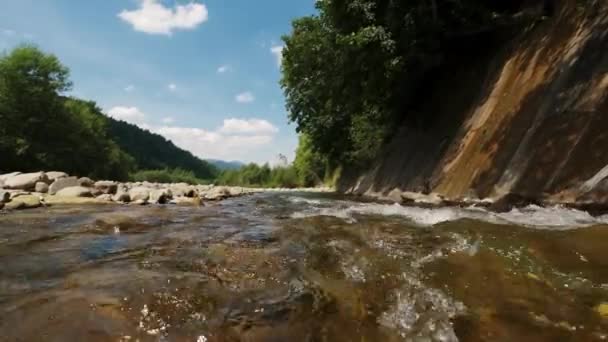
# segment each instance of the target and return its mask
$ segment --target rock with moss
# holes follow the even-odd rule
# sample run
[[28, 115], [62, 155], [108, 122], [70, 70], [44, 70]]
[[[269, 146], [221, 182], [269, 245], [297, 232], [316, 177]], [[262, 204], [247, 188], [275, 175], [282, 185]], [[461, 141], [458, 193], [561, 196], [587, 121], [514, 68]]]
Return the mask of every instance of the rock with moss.
[[37, 208], [42, 205], [41, 199], [37, 196], [33, 195], [25, 195], [23, 196], [19, 196], [15, 198], [10, 202], [5, 204], [5, 209], [12, 210], [26, 209]]

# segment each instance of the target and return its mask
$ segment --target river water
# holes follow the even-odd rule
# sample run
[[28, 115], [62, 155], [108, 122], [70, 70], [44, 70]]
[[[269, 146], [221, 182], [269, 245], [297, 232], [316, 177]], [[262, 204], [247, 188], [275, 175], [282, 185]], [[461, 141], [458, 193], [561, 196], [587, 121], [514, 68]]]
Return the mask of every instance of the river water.
[[0, 215], [0, 341], [459, 341], [600, 341], [608, 338], [608, 217], [593, 217], [583, 212], [560, 208], [529, 207], [502, 214], [491, 213], [479, 208], [451, 208], [427, 209], [387, 204], [358, 202], [330, 195], [294, 193], [263, 193], [199, 207], [179, 206], [58, 206]]

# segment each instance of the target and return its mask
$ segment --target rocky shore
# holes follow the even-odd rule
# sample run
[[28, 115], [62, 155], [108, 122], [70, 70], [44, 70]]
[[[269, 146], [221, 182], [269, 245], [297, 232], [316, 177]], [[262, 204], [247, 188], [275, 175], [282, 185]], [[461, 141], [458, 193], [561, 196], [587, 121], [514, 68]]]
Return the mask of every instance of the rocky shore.
[[[290, 189], [269, 189], [204, 185], [192, 185], [185, 183], [173, 183], [169, 184], [145, 182], [121, 182], [105, 180], [96, 181], [86, 177], [80, 177], [71, 176], [64, 172], [50, 171], [52, 172], [40, 172], [30, 173], [14, 172], [0, 175], [0, 209], [11, 210], [34, 208], [48, 205], [63, 204], [101, 204], [116, 203], [137, 205], [160, 204], [200, 205], [207, 201], [219, 201], [227, 198], [240, 196], [265, 191], [286, 191]], [[301, 191], [308, 191], [325, 192], [331, 189], [297, 189]]]

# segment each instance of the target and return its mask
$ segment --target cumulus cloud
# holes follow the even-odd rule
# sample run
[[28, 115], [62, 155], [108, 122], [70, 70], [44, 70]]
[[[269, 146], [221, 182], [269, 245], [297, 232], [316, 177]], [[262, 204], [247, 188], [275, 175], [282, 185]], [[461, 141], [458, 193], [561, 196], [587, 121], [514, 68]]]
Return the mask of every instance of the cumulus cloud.
[[284, 46], [280, 46], [276, 45], [270, 48], [270, 52], [275, 56], [277, 65], [279, 68], [282, 64], [282, 62]]
[[223, 120], [223, 126], [219, 130], [219, 132], [227, 134], [273, 134], [278, 132], [278, 128], [266, 120], [260, 119], [243, 119], [231, 118]]
[[177, 85], [173, 83], [171, 83], [167, 86], [170, 91], [176, 91], [177, 89]]
[[121, 106], [116, 106], [107, 111], [108, 115], [116, 119], [125, 121], [136, 125], [153, 133], [161, 135], [179, 147], [189, 151], [201, 158], [209, 158], [229, 160], [240, 160], [251, 161], [253, 156], [265, 153], [274, 140], [279, 129], [267, 120], [255, 118], [246, 119], [240, 118], [229, 118], [224, 120], [221, 126], [211, 130], [195, 127], [184, 127], [173, 125], [175, 121], [173, 117], [168, 116], [161, 119], [162, 125], [153, 125], [147, 123], [148, 116], [137, 107]]
[[140, 127], [145, 125], [146, 117], [144, 113], [140, 111], [137, 107], [116, 106], [108, 110], [107, 112], [109, 116], [115, 119], [120, 120], [140, 126]]
[[124, 21], [132, 25], [135, 30], [151, 34], [171, 35], [176, 30], [191, 30], [208, 20], [208, 11], [205, 5], [193, 2], [185, 5], [177, 5], [172, 8], [166, 7], [158, 0], [140, 0], [140, 7], [134, 10], [123, 10], [117, 16]]
[[217, 73], [225, 73], [230, 71], [233, 69], [228, 65], [223, 65], [219, 67], [218, 66]]
[[135, 90], [135, 86], [133, 85], [129, 85], [127, 86], [123, 89], [127, 92], [131, 92]]
[[254, 95], [251, 92], [247, 91], [236, 95], [235, 100], [239, 103], [250, 103], [254, 101], [255, 99]]

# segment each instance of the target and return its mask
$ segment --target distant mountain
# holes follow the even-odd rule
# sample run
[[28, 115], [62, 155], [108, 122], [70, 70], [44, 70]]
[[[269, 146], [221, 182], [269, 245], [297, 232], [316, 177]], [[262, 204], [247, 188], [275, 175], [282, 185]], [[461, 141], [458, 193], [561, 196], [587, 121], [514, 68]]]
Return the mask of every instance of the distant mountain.
[[218, 169], [211, 164], [176, 146], [170, 141], [159, 135], [140, 128], [138, 126], [108, 117], [108, 123], [109, 133], [111, 137], [119, 146], [122, 150], [126, 152], [134, 158], [140, 170], [163, 169], [167, 168], [172, 169], [179, 168], [188, 171], [192, 171], [199, 179], [214, 179], [217, 175]]
[[238, 161], [227, 161], [211, 159], [206, 159], [206, 161], [213, 165], [218, 169], [223, 171], [224, 170], [231, 170], [238, 169], [245, 165], [245, 163]]

